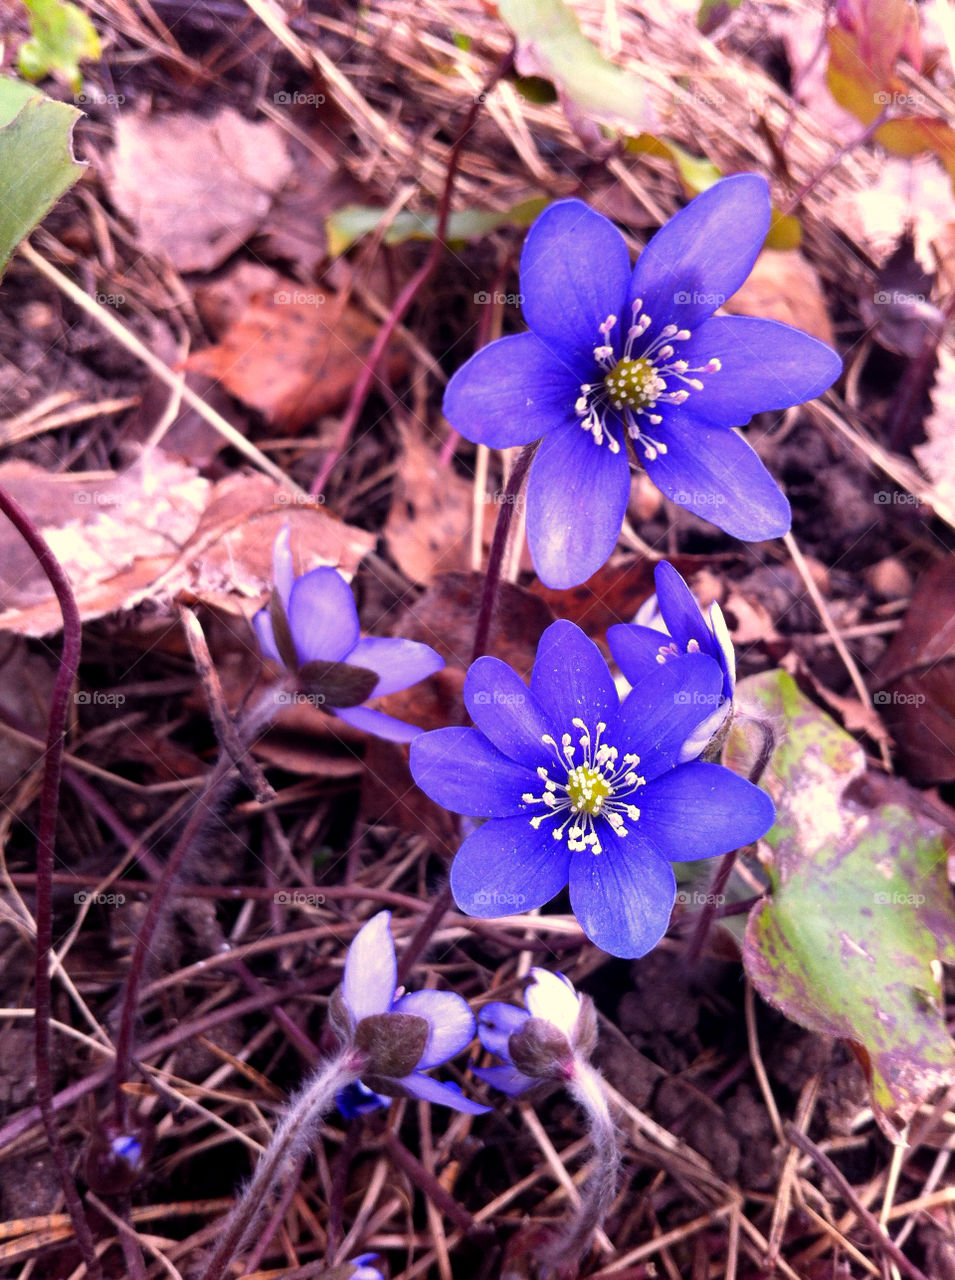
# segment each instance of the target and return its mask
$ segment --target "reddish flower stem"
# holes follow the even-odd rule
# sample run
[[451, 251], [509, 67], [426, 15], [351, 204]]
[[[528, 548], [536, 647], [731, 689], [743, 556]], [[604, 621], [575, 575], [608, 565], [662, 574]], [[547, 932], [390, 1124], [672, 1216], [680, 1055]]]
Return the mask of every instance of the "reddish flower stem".
[[451, 200], [463, 145], [472, 129], [486, 95], [509, 70], [513, 62], [514, 52], [513, 47], [493, 71], [480, 94], [476, 96], [451, 149], [445, 183], [439, 206], [435, 234], [423, 264], [402, 290], [381, 327], [354, 387], [333, 447], [319, 469], [310, 489], [312, 495], [320, 494], [330, 474], [340, 457], [354, 429], [371, 389], [372, 383], [389, 341], [420, 289], [432, 274], [446, 248], [446, 232]]
[[0, 508], [15, 527], [37, 559], [56, 596], [63, 619], [63, 646], [50, 704], [37, 839], [35, 994], [35, 1019], [36, 1096], [72, 1225], [88, 1273], [92, 1280], [102, 1280], [103, 1273], [96, 1252], [94, 1237], [72, 1174], [68, 1155], [57, 1128], [53, 1103], [53, 1089], [51, 1065], [51, 1032], [52, 998], [50, 966], [52, 943], [52, 906], [54, 850], [62, 766], [69, 702], [77, 675], [81, 649], [81, 619], [69, 581], [42, 535], [12, 497], [0, 488]]

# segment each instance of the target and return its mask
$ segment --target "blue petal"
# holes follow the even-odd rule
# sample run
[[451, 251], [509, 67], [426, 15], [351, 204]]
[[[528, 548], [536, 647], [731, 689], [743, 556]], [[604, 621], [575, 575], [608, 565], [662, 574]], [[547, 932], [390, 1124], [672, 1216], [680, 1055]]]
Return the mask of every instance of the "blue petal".
[[370, 919], [358, 932], [349, 947], [345, 962], [342, 993], [345, 1004], [356, 1023], [365, 1017], [389, 1011], [395, 994], [397, 979], [396, 956], [390, 927], [391, 911], [382, 911]]
[[273, 547], [273, 579], [274, 587], [287, 610], [291, 591], [295, 578], [293, 562], [290, 545], [290, 526], [285, 524], [276, 536]]
[[652, 676], [663, 663], [659, 657], [661, 649], [670, 643], [666, 634], [655, 629], [634, 624], [616, 624], [607, 629], [606, 635], [607, 643], [614, 660], [627, 680], [632, 686], [647, 677]]
[[336, 1106], [344, 1118], [352, 1119], [383, 1107], [389, 1107], [391, 1099], [376, 1093], [365, 1086], [361, 1081], [357, 1080], [346, 1086], [336, 1094]]
[[716, 658], [716, 646], [714, 638], [707, 625], [695, 596], [680, 574], [667, 561], [661, 561], [655, 569], [655, 579], [659, 608], [670, 635], [675, 639], [681, 652], [686, 651], [689, 641], [696, 640], [700, 651]]
[[650, 336], [656, 336], [667, 323], [692, 330], [738, 290], [751, 271], [769, 229], [771, 208], [767, 184], [759, 174], [742, 174], [724, 179], [696, 197], [661, 228], [640, 255], [632, 276], [625, 315], [629, 325], [633, 300], [642, 299], [642, 312], [652, 317]]
[[750, 843], [766, 833], [775, 821], [775, 808], [769, 795], [730, 770], [716, 764], [697, 762], [681, 766], [655, 779], [639, 795], [641, 817], [636, 825], [640, 835], [652, 844], [661, 857], [674, 861], [688, 861], [722, 854]]
[[424, 1070], [442, 1064], [460, 1053], [475, 1037], [475, 1017], [462, 997], [452, 992], [429, 990], [422, 990], [402, 996], [393, 1007], [393, 1011], [422, 1017], [429, 1023], [430, 1033], [421, 1057], [416, 1065], [416, 1070]]
[[553, 734], [554, 728], [537, 699], [511, 667], [496, 658], [485, 655], [472, 664], [464, 683], [464, 700], [469, 714], [483, 734], [506, 756], [532, 769], [543, 763], [549, 753], [540, 740], [545, 733]]
[[[683, 744], [701, 722], [707, 719], [719, 705], [722, 697], [723, 673], [717, 662], [704, 654], [691, 654], [672, 659], [637, 683], [621, 705], [618, 713], [608, 724], [605, 740], [617, 748], [621, 755], [628, 751], [634, 751], [641, 759], [635, 770], [649, 781], [677, 764]], [[633, 803], [642, 806], [643, 789], [633, 797]]]
[[477, 351], [451, 378], [444, 395], [443, 412], [450, 424], [466, 439], [495, 448], [525, 445], [574, 420], [582, 376], [552, 353], [531, 332], [502, 338]]
[[642, 956], [654, 947], [666, 932], [675, 898], [676, 884], [670, 864], [654, 853], [651, 847], [632, 833], [638, 824], [627, 823], [631, 834], [620, 840], [606, 825], [601, 832], [602, 853], [596, 855], [589, 850], [574, 853], [570, 869], [570, 897], [573, 910], [585, 933], [600, 948], [612, 955], [627, 958]]
[[296, 579], [291, 590], [288, 606], [288, 619], [296, 649], [301, 663], [312, 661], [339, 661], [348, 655], [359, 639], [359, 621], [351, 589], [339, 572], [331, 567], [320, 567]]
[[267, 607], [257, 611], [252, 620], [252, 625], [261, 651], [264, 656], [282, 665], [282, 660], [275, 644], [271, 618]]
[[529, 792], [540, 794], [541, 782], [536, 773], [512, 762], [500, 752], [477, 729], [451, 727], [420, 734], [411, 745], [410, 770], [417, 785], [437, 803], [454, 812], [476, 817], [505, 817], [523, 812], [522, 794]]
[[466, 1097], [458, 1085], [450, 1082], [439, 1082], [415, 1071], [398, 1082], [407, 1093], [429, 1102], [450, 1107], [455, 1110], [475, 1115], [488, 1113], [492, 1108], [480, 1104]]
[[531, 681], [531, 689], [556, 726], [556, 740], [564, 732], [571, 732], [574, 718], [581, 718], [592, 731], [599, 720], [608, 721], [620, 705], [616, 688], [600, 650], [574, 623], [560, 619], [547, 628], [540, 640]]
[[348, 655], [348, 664], [374, 670], [379, 676], [379, 681], [372, 696], [377, 697], [403, 690], [425, 678], [444, 667], [444, 660], [429, 645], [404, 639], [368, 637], [360, 639]]
[[479, 1009], [477, 1031], [483, 1049], [509, 1061], [510, 1057], [508, 1041], [511, 1035], [522, 1028], [530, 1016], [526, 1010], [502, 1001], [493, 1001]]
[[339, 718], [359, 730], [389, 741], [408, 743], [418, 737], [423, 731], [420, 727], [403, 721], [371, 708], [361, 706], [344, 709], [336, 708], [327, 708]]
[[503, 1064], [486, 1068], [472, 1067], [472, 1073], [486, 1083], [510, 1096], [517, 1096], [541, 1082], [525, 1075], [509, 1064]]
[[742, 541], [762, 541], [781, 536], [791, 527], [791, 511], [787, 500], [752, 448], [735, 431], [709, 425], [693, 417], [686, 410], [665, 406], [664, 422], [654, 429], [657, 437], [665, 441], [668, 453], [643, 461], [651, 480], [670, 499]]
[[691, 393], [687, 406], [697, 415], [721, 426], [743, 426], [758, 412], [782, 409], [811, 400], [830, 387], [842, 371], [842, 360], [831, 347], [800, 330], [773, 320], [733, 316], [711, 318], [695, 331], [691, 339], [679, 345], [678, 357], [687, 360], [691, 368], [701, 368], [713, 357], [719, 358], [722, 368], [716, 373], [702, 373], [703, 391]]
[[[613, 224], [577, 198], [558, 201], [543, 211], [529, 231], [521, 254], [520, 277], [524, 316], [531, 330], [554, 354], [568, 363], [579, 375], [579, 380], [588, 380], [594, 368], [593, 349], [604, 341], [598, 329], [611, 315], [620, 318], [630, 276], [630, 260], [625, 240]], [[619, 336], [619, 324], [612, 336]]]
[[455, 901], [466, 914], [481, 918], [494, 918], [533, 910], [553, 898], [566, 884], [570, 855], [565, 842], [554, 841], [548, 830], [536, 830], [530, 823], [533, 812], [525, 816], [491, 819], [464, 840], [452, 864], [450, 882]]
[[630, 494], [630, 469], [625, 447], [612, 454], [606, 441], [599, 445], [578, 423], [554, 432], [543, 440], [531, 464], [527, 490], [527, 537], [535, 570], [544, 584], [557, 590], [578, 585], [595, 573], [613, 553], [622, 524]]

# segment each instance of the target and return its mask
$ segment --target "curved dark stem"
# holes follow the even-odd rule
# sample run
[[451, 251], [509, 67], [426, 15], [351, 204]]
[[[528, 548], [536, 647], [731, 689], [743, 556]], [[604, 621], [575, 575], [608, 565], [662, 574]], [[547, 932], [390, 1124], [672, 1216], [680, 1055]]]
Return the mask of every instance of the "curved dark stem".
[[[178, 878], [189, 855], [206, 825], [215, 817], [218, 808], [238, 778], [239, 771], [228, 748], [224, 748], [208, 777], [158, 881], [153, 886], [148, 906], [136, 942], [125, 987], [115, 1050], [114, 1072], [114, 1110], [118, 1124], [125, 1126], [128, 1116], [127, 1098], [123, 1087], [130, 1072], [139, 991], [156, 932], [172, 903], [171, 887]], [[237, 737], [246, 749], [274, 715], [275, 706], [271, 689], [260, 702], [247, 713], [237, 728]]]
[[86, 1268], [92, 1280], [103, 1280], [94, 1239], [55, 1120], [51, 1063], [51, 1034], [52, 996], [49, 960], [52, 947], [52, 908], [54, 847], [65, 736], [70, 696], [75, 683], [81, 651], [81, 622], [71, 585], [45, 540], [20, 506], [0, 488], [0, 509], [17, 529], [37, 559], [56, 596], [63, 619], [63, 646], [50, 704], [42, 784], [37, 849], [35, 999], [36, 1095], [49, 1145], [53, 1155], [71, 1221]]
[[432, 274], [446, 248], [446, 236], [451, 200], [463, 145], [473, 127], [486, 95], [509, 70], [513, 64], [515, 50], [513, 46], [490, 75], [481, 92], [477, 95], [451, 148], [445, 182], [438, 210], [435, 235], [423, 264], [403, 288], [377, 335], [360, 375], [355, 384], [333, 447], [317, 473], [310, 489], [312, 495], [321, 493], [328, 476], [335, 465], [357, 422], [368, 395], [379, 364], [395, 329], [402, 319], [420, 289]]
[[476, 627], [471, 657], [472, 663], [485, 653], [487, 646], [493, 612], [500, 583], [503, 560], [514, 515], [529, 468], [540, 442], [534, 442], [522, 448], [516, 459], [507, 481], [497, 518], [489, 554], [484, 586]]
[[[696, 926], [684, 956], [684, 963], [689, 967], [696, 966], [714, 919], [719, 914], [725, 889], [739, 853], [738, 848], [724, 854], [709, 888], [706, 901], [697, 918]], [[776, 745], [776, 737], [771, 725], [765, 721], [754, 719], [750, 722], [760, 735], [760, 746], [754, 762], [749, 771], [748, 780], [757, 785], [769, 763]]]

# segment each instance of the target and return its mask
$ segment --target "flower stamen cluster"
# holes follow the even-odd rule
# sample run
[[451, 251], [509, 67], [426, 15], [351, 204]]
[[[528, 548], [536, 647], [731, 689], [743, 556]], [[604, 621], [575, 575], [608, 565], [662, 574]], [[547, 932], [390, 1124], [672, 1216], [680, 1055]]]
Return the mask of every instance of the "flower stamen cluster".
[[[598, 446], [606, 440], [611, 453], [619, 452], [620, 445], [607, 423], [607, 414], [610, 407], [621, 415], [629, 436], [642, 447], [646, 458], [652, 460], [667, 453], [666, 444], [649, 436], [637, 420], [641, 416], [654, 427], [663, 421], [662, 414], [652, 412], [659, 402], [680, 405], [687, 400], [691, 391], [702, 391], [705, 383], [699, 378], [686, 375], [718, 372], [722, 367], [720, 359], [714, 357], [705, 364], [691, 368], [687, 360], [674, 358], [674, 342], [685, 342], [692, 337], [692, 330], [668, 324], [635, 356], [634, 345], [652, 325], [652, 317], [642, 312], [643, 300], [639, 298], [632, 303], [633, 323], [628, 327], [622, 357], [617, 358], [610, 336], [617, 323], [617, 316], [611, 315], [598, 327], [604, 341], [594, 347], [593, 354], [598, 367], [606, 372], [602, 382], [581, 384], [581, 394], [575, 405], [576, 412], [582, 419], [581, 426], [590, 433]], [[683, 382], [686, 387], [670, 390], [667, 379]]]
[[576, 748], [569, 732], [562, 734], [560, 747], [550, 734], [542, 735], [541, 741], [551, 749], [567, 779], [562, 783], [551, 779], [548, 767], [540, 766], [536, 770], [544, 785], [544, 792], [539, 796], [524, 792], [522, 799], [525, 804], [543, 804], [550, 811], [531, 818], [529, 823], [536, 831], [546, 818], [565, 813], [564, 821], [550, 831], [553, 839], [559, 841], [566, 835], [568, 849], [572, 852], [583, 851], [590, 847], [595, 855], [603, 851], [595, 823], [597, 817], [604, 818], [617, 836], [624, 837], [629, 834], [623, 817], [635, 822], [639, 820], [640, 808], [625, 799], [647, 782], [633, 768], [641, 762], [639, 756], [632, 752], [625, 753], [619, 766], [620, 753], [617, 748], [600, 741], [608, 726], [598, 721], [594, 738], [583, 719], [575, 717], [572, 722], [578, 733], [578, 744], [583, 750], [583, 762], [575, 763]]

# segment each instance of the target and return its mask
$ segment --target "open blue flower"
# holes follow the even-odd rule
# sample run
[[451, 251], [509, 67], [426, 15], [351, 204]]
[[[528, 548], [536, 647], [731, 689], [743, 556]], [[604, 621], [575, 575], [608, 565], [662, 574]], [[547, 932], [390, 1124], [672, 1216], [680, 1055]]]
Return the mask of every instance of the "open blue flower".
[[657, 666], [686, 653], [705, 653], [720, 665], [723, 677], [720, 702], [691, 735], [681, 751], [681, 761], [696, 759], [731, 712], [736, 680], [735, 653], [721, 609], [716, 602], [711, 603], [708, 620], [704, 615], [694, 595], [681, 576], [668, 562], [662, 560], [655, 569], [656, 594], [642, 606], [634, 623], [611, 626], [607, 632], [607, 642], [614, 659], [631, 685], [652, 674]]
[[[294, 653], [281, 654], [269, 608], [260, 609], [251, 620], [263, 654], [274, 661], [297, 669], [311, 663], [341, 664], [377, 674], [378, 680], [372, 691], [375, 697], [404, 690], [443, 667], [445, 662], [429, 645], [409, 640], [360, 636], [359, 620], [351, 589], [337, 569], [323, 566], [295, 578], [289, 541], [289, 528], [285, 525], [276, 538], [273, 553], [275, 591], [283, 607]], [[322, 702], [322, 707], [351, 725], [381, 738], [407, 742], [421, 731], [417, 727], [366, 706], [337, 707]]]
[[465, 704], [477, 728], [445, 728], [420, 735], [411, 745], [411, 771], [419, 787], [450, 811], [489, 819], [464, 839], [451, 868], [451, 887], [458, 906], [471, 915], [491, 918], [540, 907], [569, 883], [571, 906], [588, 938], [612, 954], [633, 958], [649, 951], [666, 931], [677, 888], [670, 862], [710, 857], [752, 842], [774, 822], [774, 805], [766, 794], [719, 764], [679, 763], [683, 743], [722, 698], [723, 673], [715, 660], [700, 652], [658, 666], [621, 701], [600, 650], [573, 623], [557, 620], [541, 636], [529, 688], [511, 668], [496, 658], [483, 657], [471, 666], [464, 687]]
[[771, 209], [766, 181], [756, 174], [741, 174], [722, 180], [690, 202], [658, 231], [631, 270], [626, 242], [611, 222], [577, 199], [561, 200], [546, 208], [527, 233], [519, 274], [528, 333], [504, 337], [477, 352], [450, 380], [444, 398], [444, 414], [463, 437], [498, 449], [542, 440], [527, 479], [527, 534], [534, 565], [542, 581], [555, 589], [576, 585], [596, 571], [613, 552], [631, 492], [627, 439], [652, 480], [668, 497], [740, 539], [754, 541], [780, 536], [790, 528], [790, 506], [754, 452], [732, 428], [746, 424], [755, 413], [805, 402], [829, 387], [841, 370], [841, 360], [829, 347], [797, 329], [770, 320], [712, 315], [747, 278], [769, 230]]
[[349, 1280], [386, 1280], [383, 1271], [372, 1263], [381, 1258], [379, 1254], [372, 1252], [357, 1256], [353, 1259], [349, 1260], [349, 1264], [355, 1268]]
[[[371, 1044], [370, 1056], [379, 1060], [403, 1058], [416, 1030], [415, 1021], [424, 1020], [426, 1036], [408, 1071], [392, 1077], [377, 1070], [370, 1082], [362, 1081], [368, 1093], [389, 1096], [410, 1095], [472, 1114], [481, 1114], [490, 1109], [467, 1098], [456, 1084], [436, 1081], [422, 1072], [444, 1063], [462, 1051], [475, 1036], [475, 1018], [466, 1002], [456, 993], [428, 990], [404, 994], [396, 991], [397, 965], [390, 925], [391, 913], [383, 910], [366, 923], [356, 935], [348, 951], [340, 996], [349, 1037], [361, 1048]], [[411, 1015], [406, 1018], [391, 1015]]]

